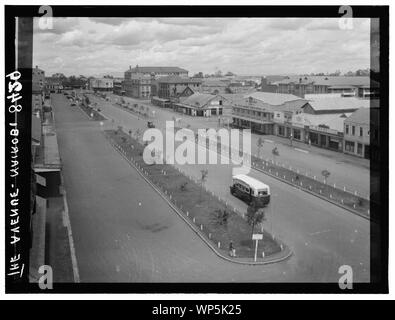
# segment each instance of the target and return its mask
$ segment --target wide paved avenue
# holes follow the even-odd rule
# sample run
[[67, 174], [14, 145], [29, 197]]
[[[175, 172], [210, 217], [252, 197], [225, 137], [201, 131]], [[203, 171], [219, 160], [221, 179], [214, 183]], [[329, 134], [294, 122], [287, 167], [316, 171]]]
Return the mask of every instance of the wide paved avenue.
[[[314, 281], [336, 281], [339, 277], [337, 270], [344, 263], [353, 267], [355, 281], [369, 281], [369, 222], [344, 210], [256, 171], [252, 175], [266, 182], [271, 186], [273, 198], [268, 210], [266, 226], [290, 246], [295, 255], [288, 260], [277, 264], [256, 267], [242, 266], [226, 262], [216, 256], [167, 205], [124, 159], [110, 146], [102, 134], [100, 124], [92, 121], [77, 107], [70, 107], [62, 95], [53, 95], [53, 102], [70, 211], [70, 215], [81, 281], [182, 282], [217, 282]], [[240, 210], [245, 210], [245, 205], [229, 194], [231, 166], [217, 165], [209, 168], [208, 188], [231, 203]], [[146, 121], [109, 104], [104, 104], [100, 106], [103, 114], [125, 128], [146, 128]], [[190, 175], [198, 176], [200, 167], [190, 165], [180, 168]]]

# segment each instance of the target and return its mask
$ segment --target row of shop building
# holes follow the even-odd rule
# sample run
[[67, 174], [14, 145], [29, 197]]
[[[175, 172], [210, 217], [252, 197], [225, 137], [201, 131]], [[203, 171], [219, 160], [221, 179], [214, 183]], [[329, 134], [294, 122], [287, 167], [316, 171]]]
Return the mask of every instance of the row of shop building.
[[355, 155], [359, 157], [377, 159], [379, 155], [379, 135], [378, 131], [379, 115], [378, 100], [358, 99], [354, 97], [347, 97], [312, 95], [307, 100], [290, 94], [283, 94], [259, 92], [246, 96], [244, 100], [234, 104], [232, 108], [232, 119], [234, 127], [249, 128], [255, 133], [280, 136], [291, 140], [323, 148]]

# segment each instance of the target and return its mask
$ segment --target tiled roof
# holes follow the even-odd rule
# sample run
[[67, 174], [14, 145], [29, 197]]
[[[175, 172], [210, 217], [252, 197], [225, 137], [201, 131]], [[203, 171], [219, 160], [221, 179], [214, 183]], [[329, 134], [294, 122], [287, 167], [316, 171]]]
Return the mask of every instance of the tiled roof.
[[324, 97], [320, 98], [316, 97], [308, 102], [315, 111], [329, 110], [341, 110], [350, 109], [369, 108], [371, 102], [368, 100], [359, 99], [354, 97]]
[[245, 95], [245, 99], [251, 97], [255, 99], [263, 102], [267, 104], [275, 106], [284, 104], [286, 102], [298, 100], [301, 100], [306, 101], [306, 100], [291, 94], [269, 93], [271, 92], [256, 92], [249, 94]]
[[166, 77], [162, 77], [156, 81], [158, 81], [158, 83], [199, 83], [203, 82], [199, 79], [193, 78], [183, 78], [179, 76], [164, 76]]
[[173, 73], [175, 72], [186, 73], [184, 72], [188, 73], [188, 71], [184, 69], [177, 67], [159, 67], [153, 66], [141, 67], [139, 66], [134, 68], [126, 70], [125, 72], [133, 72], [152, 73]]

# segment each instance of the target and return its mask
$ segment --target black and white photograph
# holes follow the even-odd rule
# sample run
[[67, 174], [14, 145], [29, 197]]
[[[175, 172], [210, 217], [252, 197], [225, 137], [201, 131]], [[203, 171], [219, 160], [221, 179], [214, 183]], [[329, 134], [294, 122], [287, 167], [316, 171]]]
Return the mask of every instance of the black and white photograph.
[[334, 6], [319, 7], [213, 6], [61, 6], [48, 4], [40, 6], [5, 6], [5, 268], [6, 292], [31, 293], [106, 293], [385, 293], [388, 289], [388, 133], [389, 129], [388, 68], [389, 6]]

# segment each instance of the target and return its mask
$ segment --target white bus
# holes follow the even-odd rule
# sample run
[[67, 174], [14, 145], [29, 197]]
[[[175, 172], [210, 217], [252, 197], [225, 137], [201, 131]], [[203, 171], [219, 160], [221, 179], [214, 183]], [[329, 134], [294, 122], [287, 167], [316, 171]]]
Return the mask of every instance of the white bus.
[[231, 194], [239, 198], [248, 204], [254, 203], [259, 207], [263, 207], [267, 205], [270, 201], [270, 187], [262, 182], [256, 179], [249, 176], [243, 174], [239, 174], [232, 177], [232, 186], [230, 186], [230, 190]]

